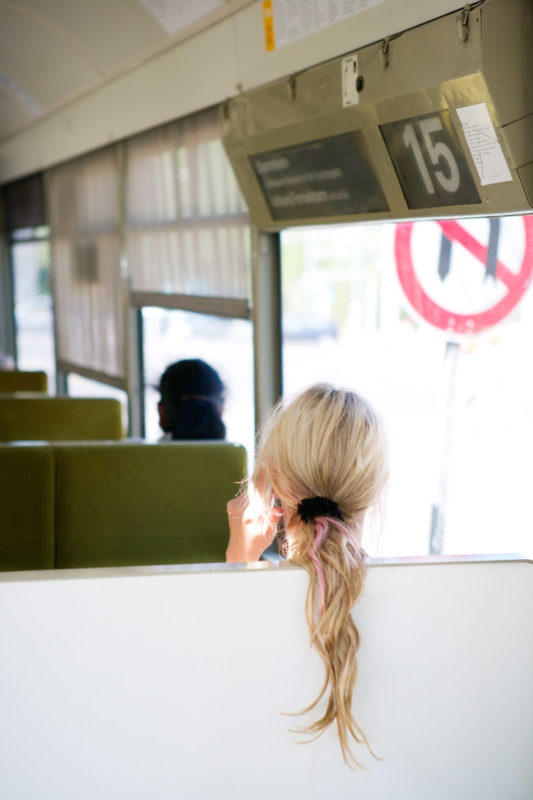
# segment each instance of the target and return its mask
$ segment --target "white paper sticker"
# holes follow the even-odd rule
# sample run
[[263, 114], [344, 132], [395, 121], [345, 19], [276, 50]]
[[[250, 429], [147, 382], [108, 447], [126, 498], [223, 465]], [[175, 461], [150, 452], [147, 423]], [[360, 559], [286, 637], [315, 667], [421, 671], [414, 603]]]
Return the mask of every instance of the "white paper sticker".
[[224, 0], [202, 0], [202, 3], [197, 0], [138, 0], [155, 19], [156, 19], [167, 34], [172, 35], [224, 4]]
[[282, 46], [361, 13], [386, 1], [387, 0], [327, 0], [327, 2], [316, 2], [316, 0], [271, 0], [267, 3], [269, 10], [269, 15], [273, 16], [273, 21], [275, 40], [275, 48]]
[[479, 175], [481, 185], [486, 185], [509, 181], [513, 180], [504, 155], [496, 134], [488, 109], [484, 102], [457, 109], [457, 113], [465, 135], [468, 146]]
[[341, 65], [342, 73], [343, 107], [351, 106], [359, 103], [359, 93], [357, 90], [358, 66], [358, 59], [357, 54], [354, 54], [344, 57]]

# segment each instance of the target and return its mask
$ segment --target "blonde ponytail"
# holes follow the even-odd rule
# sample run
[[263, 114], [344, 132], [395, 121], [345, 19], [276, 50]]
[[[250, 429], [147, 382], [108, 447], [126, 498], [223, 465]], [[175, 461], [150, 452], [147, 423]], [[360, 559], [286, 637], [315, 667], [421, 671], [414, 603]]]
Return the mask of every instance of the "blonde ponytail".
[[281, 503], [285, 519], [285, 545], [287, 557], [304, 568], [310, 577], [306, 605], [306, 616], [312, 643], [319, 653], [325, 668], [324, 682], [317, 697], [301, 714], [313, 710], [327, 694], [326, 709], [321, 717], [302, 730], [317, 737], [335, 721], [344, 760], [351, 765], [358, 764], [351, 750], [351, 742], [363, 743], [372, 751], [366, 737], [352, 714], [352, 701], [357, 672], [357, 653], [360, 637], [352, 616], [352, 610], [362, 591], [365, 577], [365, 554], [360, 545], [361, 529], [365, 512], [377, 499], [386, 480], [386, 457], [383, 431], [376, 416], [366, 401], [354, 393], [321, 384], [310, 388], [285, 408], [281, 405], [276, 408], [261, 437], [253, 482], [267, 504], [273, 493]]

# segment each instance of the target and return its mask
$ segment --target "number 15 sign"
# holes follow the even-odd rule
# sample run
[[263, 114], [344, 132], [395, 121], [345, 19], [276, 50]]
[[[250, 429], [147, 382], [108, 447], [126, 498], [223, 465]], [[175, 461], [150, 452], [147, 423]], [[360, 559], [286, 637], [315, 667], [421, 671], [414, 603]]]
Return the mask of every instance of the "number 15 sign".
[[450, 113], [445, 110], [436, 113], [397, 121], [381, 125], [380, 129], [396, 171], [409, 208], [436, 208], [441, 206], [473, 204], [481, 202], [465, 156], [458, 138], [450, 121]]

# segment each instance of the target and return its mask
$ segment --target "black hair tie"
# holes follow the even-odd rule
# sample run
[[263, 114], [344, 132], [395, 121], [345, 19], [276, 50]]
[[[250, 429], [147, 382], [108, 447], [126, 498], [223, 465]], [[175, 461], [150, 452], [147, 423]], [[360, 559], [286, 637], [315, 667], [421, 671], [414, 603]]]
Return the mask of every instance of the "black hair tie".
[[312, 497], [305, 498], [299, 502], [297, 510], [303, 522], [306, 523], [313, 521], [318, 517], [322, 516], [335, 518], [343, 522], [343, 517], [337, 503], [325, 497]]

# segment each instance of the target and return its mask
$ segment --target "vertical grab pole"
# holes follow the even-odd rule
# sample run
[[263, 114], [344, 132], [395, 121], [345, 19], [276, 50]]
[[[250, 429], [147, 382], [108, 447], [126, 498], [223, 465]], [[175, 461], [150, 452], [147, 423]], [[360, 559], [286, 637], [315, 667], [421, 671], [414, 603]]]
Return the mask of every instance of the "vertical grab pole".
[[127, 395], [128, 417], [128, 433], [130, 437], [142, 438], [145, 434], [144, 401], [144, 381], [142, 311], [133, 306], [130, 297], [130, 278], [128, 268], [126, 240], [126, 147], [124, 141], [118, 145], [119, 182], [120, 248], [120, 282], [122, 305], [122, 317], [124, 329], [124, 364], [125, 370], [124, 385]]
[[49, 226], [50, 277], [50, 291], [52, 302], [53, 336], [54, 344], [55, 376], [55, 391], [58, 396], [63, 396], [68, 394], [68, 383], [67, 374], [61, 367], [59, 330], [58, 307], [58, 290], [57, 286], [58, 282], [57, 269], [55, 265], [55, 227], [52, 223], [50, 208], [51, 208], [51, 184], [52, 178], [50, 170], [44, 172], [43, 182], [44, 194], [45, 216], [46, 221]]
[[252, 316], [254, 336], [254, 379], [255, 423], [257, 429], [272, 407], [282, 395], [282, 335], [280, 238], [278, 233], [265, 233], [252, 226]]
[[[14, 275], [12, 253], [7, 229], [1, 226], [0, 231], [0, 353], [12, 357], [15, 364], [17, 363], [17, 350], [16, 335], [15, 306]], [[2, 199], [0, 194], [0, 219], [4, 218]]]

